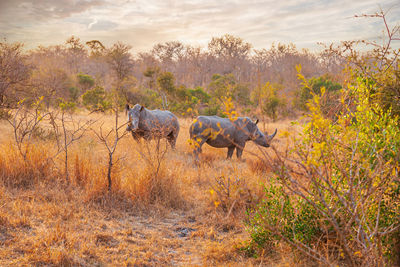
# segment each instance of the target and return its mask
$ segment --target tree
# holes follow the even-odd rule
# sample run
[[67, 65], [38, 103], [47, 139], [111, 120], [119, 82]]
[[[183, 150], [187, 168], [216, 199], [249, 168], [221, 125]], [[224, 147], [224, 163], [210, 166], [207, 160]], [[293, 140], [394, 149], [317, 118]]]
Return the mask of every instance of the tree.
[[133, 70], [134, 62], [129, 51], [131, 48], [131, 46], [118, 42], [111, 47], [106, 50], [106, 58], [114, 75], [113, 90], [111, 91], [117, 90], [111, 94], [115, 95], [119, 99], [118, 102], [120, 106], [124, 106], [128, 101], [129, 96], [132, 88], [136, 83], [136, 79], [132, 75]]
[[33, 137], [35, 133], [39, 127], [48, 116], [50, 116], [50, 112], [45, 109], [43, 103], [43, 97], [38, 97], [34, 102], [30, 104], [25, 101], [27, 99], [23, 99], [17, 103], [17, 109], [7, 120], [13, 128], [14, 140], [17, 146], [18, 150], [24, 161], [27, 161], [27, 154], [29, 153]]
[[157, 83], [160, 89], [161, 90], [166, 93], [170, 95], [172, 95], [174, 94], [176, 90], [175, 85], [175, 78], [173, 74], [169, 72], [165, 72], [161, 74], [160, 74], [158, 78], [157, 79]]
[[248, 57], [248, 53], [249, 54], [252, 47], [250, 43], [245, 42], [240, 38], [227, 34], [221, 37], [213, 37], [208, 46], [210, 53], [216, 57], [221, 60], [224, 65], [223, 73], [235, 73], [239, 78], [241, 73], [240, 67]]
[[175, 78], [173, 74], [169, 72], [164, 72], [159, 75], [157, 79], [158, 89], [159, 87], [159, 93], [162, 99], [163, 107], [164, 109], [168, 108], [167, 95], [169, 95], [171, 99], [173, 99], [175, 95], [176, 91], [175, 84]]
[[22, 49], [23, 45], [20, 43], [16, 43], [10, 44], [4, 41], [5, 42], [0, 42], [0, 108], [10, 104], [14, 102], [18, 102], [18, 99], [10, 99], [12, 95], [15, 95], [15, 91], [18, 86], [22, 86], [28, 80], [31, 68], [26, 62], [26, 56], [23, 54]]
[[262, 87], [255, 88], [251, 95], [252, 101], [256, 103], [261, 110], [262, 114], [269, 116], [274, 122], [278, 116], [278, 110], [286, 105], [285, 98], [278, 96], [278, 91], [282, 90], [282, 85], [278, 84], [272, 84], [268, 82]]
[[36, 69], [32, 72], [31, 79], [32, 84], [35, 86], [34, 93], [38, 96], [44, 96], [44, 101], [48, 107], [52, 104], [54, 104], [54, 100], [60, 97], [67, 98], [69, 93], [68, 89], [71, 85], [71, 81], [68, 75], [64, 69], [55, 67], [51, 61], [47, 62], [43, 62], [41, 67]]
[[251, 49], [252, 45], [244, 41], [240, 38], [227, 34], [221, 37], [213, 37], [211, 41], [210, 41], [208, 45], [208, 50], [209, 48], [211, 54], [215, 55], [219, 58], [226, 59], [224, 60], [229, 61], [235, 59], [241, 60], [247, 57]]
[[184, 46], [181, 42], [177, 41], [170, 41], [172, 42], [167, 42], [163, 44], [158, 44], [153, 47], [152, 52], [152, 53], [164, 63], [167, 63], [176, 62], [183, 57], [184, 47]]
[[78, 88], [74, 86], [68, 88], [69, 94], [69, 98], [72, 102], [77, 103], [78, 100], [80, 95], [80, 91], [79, 88]]
[[87, 51], [84, 46], [81, 42], [80, 39], [73, 36], [71, 36], [65, 43], [67, 47], [67, 54], [68, 54], [66, 58], [67, 63], [69, 66], [70, 71], [73, 75], [79, 71], [79, 67], [83, 65], [79, 63], [86, 58], [87, 52]]
[[244, 106], [248, 105], [250, 102], [250, 96], [249, 98], [250, 92], [248, 86], [242, 83], [238, 83], [235, 76], [232, 73], [223, 75], [217, 74], [212, 75], [212, 80], [209, 85], [208, 89], [211, 95], [216, 98], [222, 103], [222, 97], [230, 97], [234, 100], [240, 104]]
[[129, 52], [132, 47], [128, 45], [124, 44], [120, 42], [117, 42], [111, 47], [106, 50], [106, 57], [109, 64], [116, 78], [116, 83], [115, 85], [118, 90], [120, 85], [125, 78], [129, 76], [132, 71], [133, 66], [133, 61]]
[[144, 76], [149, 79], [148, 81], [148, 85], [149, 89], [153, 90], [155, 88], [157, 79], [161, 71], [159, 67], [155, 66], [157, 67], [148, 67], [143, 73]]
[[91, 49], [91, 54], [89, 55], [93, 58], [97, 58], [100, 57], [104, 55], [105, 47], [100, 41], [96, 40], [92, 40], [87, 42], [86, 41], [86, 45]]

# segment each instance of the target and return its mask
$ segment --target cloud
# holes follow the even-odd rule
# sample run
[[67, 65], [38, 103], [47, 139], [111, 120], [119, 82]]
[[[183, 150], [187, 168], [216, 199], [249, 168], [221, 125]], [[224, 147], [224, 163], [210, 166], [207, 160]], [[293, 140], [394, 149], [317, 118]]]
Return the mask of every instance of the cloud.
[[95, 21], [89, 24], [88, 27], [91, 31], [107, 31], [115, 28], [119, 25], [118, 24], [111, 21], [103, 20], [97, 21], [99, 20], [95, 20]]
[[94, 7], [102, 6], [105, 2], [102, 0], [86, 0], [84, 1], [72, 0], [7, 0], [2, 0], [0, 6], [0, 17], [14, 15], [21, 16], [23, 13], [24, 19], [31, 20], [39, 20], [43, 21], [48, 20], [52, 18], [56, 18], [60, 19], [68, 17], [74, 14], [81, 13], [86, 11]]
[[91, 29], [93, 25], [94, 25], [99, 22], [98, 21], [97, 19], [94, 19], [94, 21], [90, 23], [89, 22], [88, 29]]
[[[299, 47], [315, 48], [317, 42], [333, 42], [342, 40], [361, 39], [379, 35], [385, 27], [379, 19], [353, 18], [354, 14], [373, 13], [380, 10], [377, 0], [337, 0], [331, 1], [325, 0], [247, 1], [183, 0], [156, 0], [152, 1], [142, 0], [133, 1], [119, 0], [98, 0], [88, 1], [66, 0], [39, 0], [35, 1], [17, 0], [13, 1], [0, 1], [0, 32], [10, 40], [25, 41], [31, 48], [39, 44], [62, 43], [73, 34], [84, 40], [98, 39], [106, 44], [121, 41], [132, 45], [135, 52], [148, 50], [157, 43], [176, 40], [186, 43], [205, 46], [213, 36], [220, 36], [227, 33], [238, 36], [251, 43], [256, 48], [268, 48], [273, 42], [294, 43]], [[391, 8], [387, 18], [391, 26], [399, 24], [400, 5], [397, 0], [384, 0], [379, 3], [384, 10]]]

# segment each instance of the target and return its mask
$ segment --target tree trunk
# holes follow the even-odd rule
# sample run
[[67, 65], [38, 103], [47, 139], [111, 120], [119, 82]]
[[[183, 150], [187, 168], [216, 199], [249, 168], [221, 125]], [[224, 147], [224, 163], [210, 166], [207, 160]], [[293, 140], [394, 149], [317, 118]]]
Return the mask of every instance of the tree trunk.
[[113, 166], [112, 156], [113, 156], [111, 152], [109, 155], [108, 174], [107, 172], [108, 184], [108, 191], [111, 192], [112, 184], [111, 176], [112, 164]]
[[70, 183], [68, 168], [68, 151], [66, 147], [65, 152], [65, 175], [67, 184], [69, 185]]

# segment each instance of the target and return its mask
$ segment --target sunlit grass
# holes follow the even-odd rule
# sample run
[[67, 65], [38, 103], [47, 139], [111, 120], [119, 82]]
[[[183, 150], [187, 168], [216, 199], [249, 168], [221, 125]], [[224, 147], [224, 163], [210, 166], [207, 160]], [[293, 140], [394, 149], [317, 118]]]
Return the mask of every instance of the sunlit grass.
[[[180, 263], [184, 265], [257, 265], [263, 260], [248, 258], [238, 248], [238, 244], [248, 238], [243, 225], [246, 208], [256, 204], [262, 195], [262, 183], [268, 180], [268, 171], [257, 156], [261, 156], [259, 149], [249, 141], [243, 156], [246, 161], [226, 160], [226, 149], [216, 149], [204, 144], [200, 166], [194, 164], [188, 139], [191, 119], [179, 119], [181, 128], [175, 151], [168, 148], [157, 173], [149, 161], [157, 157], [154, 142], [137, 144], [129, 135], [119, 143], [116, 156], [118, 160], [113, 167], [113, 186], [110, 194], [107, 189], [106, 169], [107, 165], [107, 153], [92, 132], [88, 131], [83, 138], [71, 146], [69, 161], [70, 185], [65, 182], [62, 156], [53, 159], [54, 141], [35, 141], [25, 162], [13, 145], [11, 131], [5, 122], [0, 122], [0, 128], [4, 130], [1, 137], [0, 158], [0, 265], [109, 265], [172, 265]], [[223, 199], [210, 193], [220, 177], [240, 179], [240, 190]], [[103, 129], [112, 129], [114, 121], [111, 116], [92, 114], [90, 118], [98, 120], [91, 128], [97, 129], [102, 124]], [[265, 125], [269, 133], [276, 129], [291, 129], [288, 121]], [[89, 119], [88, 115], [79, 114], [74, 118], [84, 120]], [[273, 143], [279, 148], [282, 144], [278, 138]], [[278, 264], [281, 260], [268, 260]], [[125, 123], [125, 117], [121, 116], [121, 122]]]

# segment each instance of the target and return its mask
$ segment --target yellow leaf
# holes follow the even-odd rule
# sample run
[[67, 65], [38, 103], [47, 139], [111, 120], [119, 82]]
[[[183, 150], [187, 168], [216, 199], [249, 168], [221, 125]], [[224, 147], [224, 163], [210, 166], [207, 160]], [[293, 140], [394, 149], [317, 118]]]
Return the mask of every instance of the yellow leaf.
[[361, 256], [361, 251], [357, 251], [353, 253], [355, 254], [353, 255], [357, 256]]

